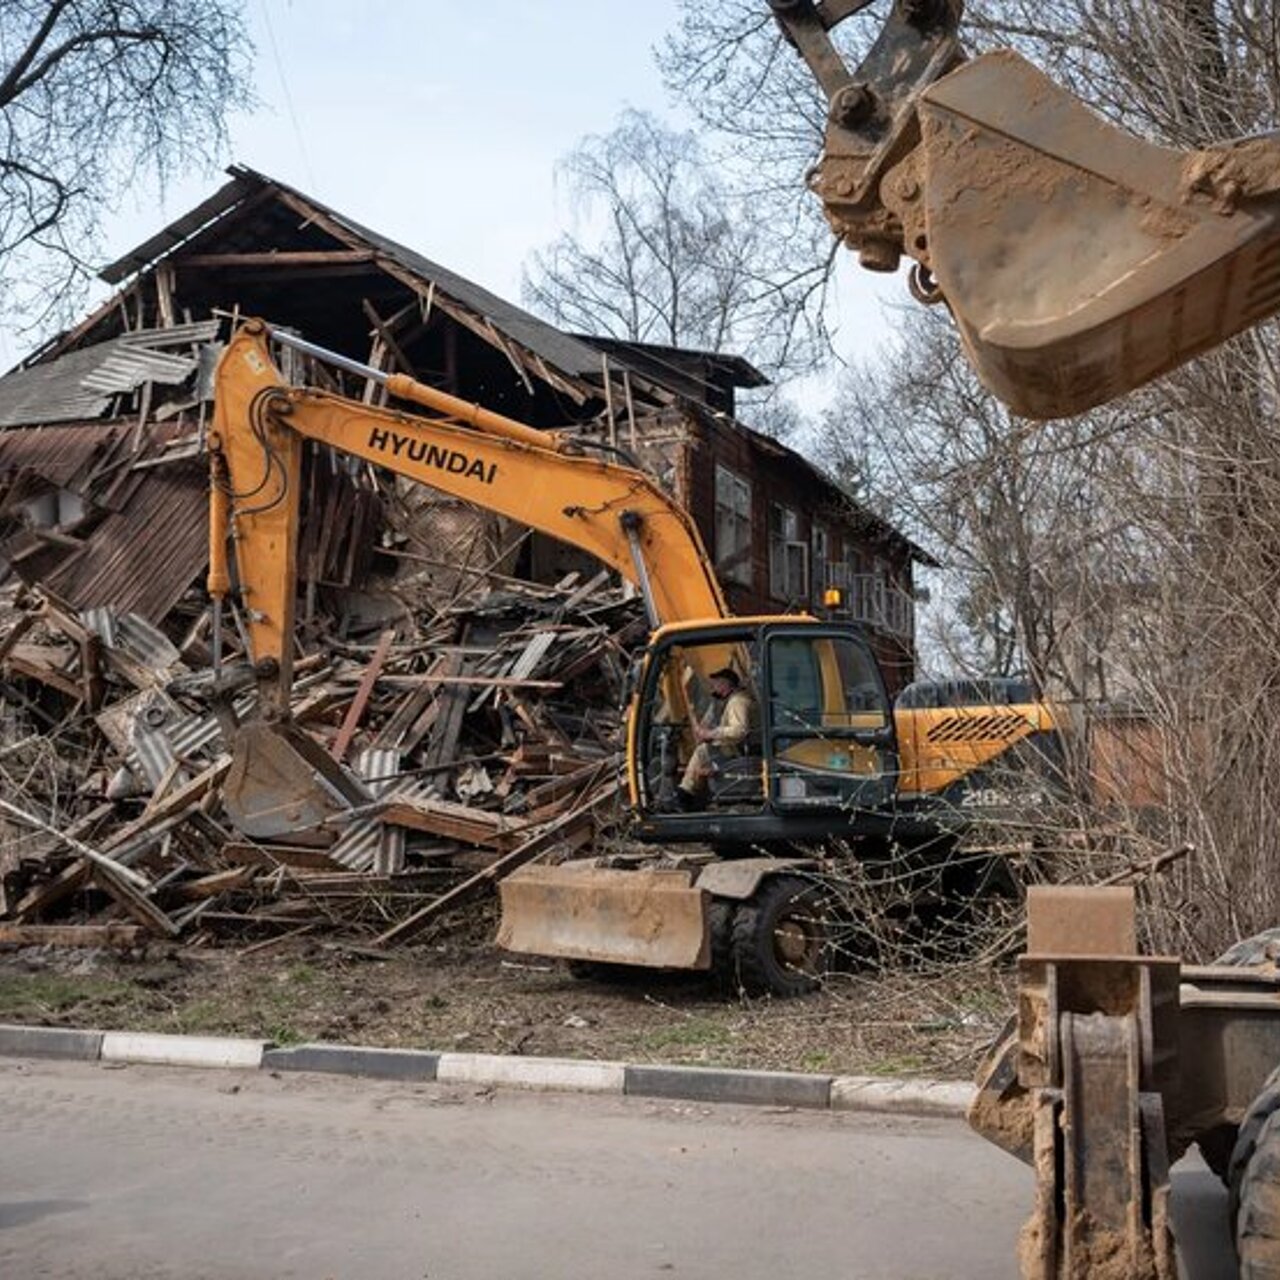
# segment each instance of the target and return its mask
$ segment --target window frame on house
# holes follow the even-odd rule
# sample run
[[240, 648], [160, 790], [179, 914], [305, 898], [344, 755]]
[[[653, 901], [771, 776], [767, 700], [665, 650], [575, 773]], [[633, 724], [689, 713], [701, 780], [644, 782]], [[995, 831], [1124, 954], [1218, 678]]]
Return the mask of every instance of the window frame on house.
[[714, 505], [715, 571], [720, 581], [751, 588], [754, 584], [752, 540], [753, 528], [753, 497], [751, 481], [721, 462], [716, 462], [714, 472]]
[[769, 591], [772, 598], [789, 605], [808, 601], [810, 580], [809, 541], [800, 537], [800, 517], [798, 511], [782, 502], [770, 501], [768, 511]]
[[820, 521], [815, 519], [811, 522], [810, 541], [811, 547], [809, 576], [812, 599], [817, 606], [823, 606], [826, 589], [834, 584], [831, 579], [831, 551], [832, 539], [830, 529]]

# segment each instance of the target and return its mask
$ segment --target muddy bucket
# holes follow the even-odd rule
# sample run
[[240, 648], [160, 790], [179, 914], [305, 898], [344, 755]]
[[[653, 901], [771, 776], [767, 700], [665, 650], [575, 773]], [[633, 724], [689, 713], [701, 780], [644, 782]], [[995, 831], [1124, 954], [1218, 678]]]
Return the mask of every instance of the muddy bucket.
[[1280, 310], [1280, 200], [1280, 142], [1274, 134], [1188, 154], [1153, 145], [1113, 128], [1016, 54], [1004, 50], [969, 62], [931, 86], [919, 100], [921, 139], [915, 187], [905, 181], [904, 219], [912, 222], [912, 199], [923, 201], [926, 246], [907, 247], [923, 255], [959, 327], [971, 361], [983, 382], [1016, 413], [1033, 419], [1075, 415], [1134, 389]]
[[237, 730], [232, 743], [232, 761], [223, 789], [223, 806], [236, 829], [252, 839], [312, 843], [330, 843], [335, 835], [321, 825], [332, 816], [371, 801], [373, 796], [302, 730], [290, 723], [258, 722], [248, 723]]
[[497, 944], [505, 949], [524, 954], [659, 968], [706, 969], [710, 966], [708, 894], [692, 885], [693, 873], [687, 870], [608, 870], [591, 861], [521, 868], [500, 883], [501, 915]]

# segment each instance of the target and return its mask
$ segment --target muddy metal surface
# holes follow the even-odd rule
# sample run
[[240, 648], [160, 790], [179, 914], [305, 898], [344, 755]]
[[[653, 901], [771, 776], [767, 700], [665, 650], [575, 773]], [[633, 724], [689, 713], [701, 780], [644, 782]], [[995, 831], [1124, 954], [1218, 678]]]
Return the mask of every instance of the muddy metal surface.
[[780, 1276], [855, 1275], [861, 1280], [987, 1280], [1014, 1275], [1014, 1238], [1031, 1190], [1025, 1170], [954, 1123], [483, 1091], [320, 1078], [8, 1061], [0, 1064], [6, 1119], [0, 1167], [0, 1276], [69, 1280], [258, 1280], [262, 1277], [351, 1280], [686, 1277], [773, 1280]]

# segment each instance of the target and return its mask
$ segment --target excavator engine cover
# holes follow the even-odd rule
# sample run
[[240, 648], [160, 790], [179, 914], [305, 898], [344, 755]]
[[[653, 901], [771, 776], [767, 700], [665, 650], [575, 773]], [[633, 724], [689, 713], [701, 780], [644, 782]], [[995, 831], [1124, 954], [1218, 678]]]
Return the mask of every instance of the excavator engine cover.
[[373, 796], [345, 771], [323, 748], [292, 723], [256, 721], [239, 727], [232, 742], [232, 761], [223, 790], [223, 804], [236, 830], [253, 839], [327, 844], [331, 839], [321, 826], [330, 816], [371, 801]]
[[1036, 419], [1078, 414], [1133, 389], [1280, 310], [1280, 136], [1270, 135], [1186, 153], [1150, 144], [1112, 127], [1016, 54], [1002, 50], [970, 61], [930, 86], [919, 100], [921, 147], [882, 188], [896, 201], [908, 234], [907, 250], [925, 262], [955, 318], [972, 362], [984, 383], [1017, 414]]
[[593, 859], [550, 867], [526, 866], [500, 881], [501, 919], [497, 942], [503, 949], [525, 954], [647, 967], [706, 970], [710, 965], [708, 894], [694, 886], [692, 870], [643, 869], [623, 870], [600, 867]]

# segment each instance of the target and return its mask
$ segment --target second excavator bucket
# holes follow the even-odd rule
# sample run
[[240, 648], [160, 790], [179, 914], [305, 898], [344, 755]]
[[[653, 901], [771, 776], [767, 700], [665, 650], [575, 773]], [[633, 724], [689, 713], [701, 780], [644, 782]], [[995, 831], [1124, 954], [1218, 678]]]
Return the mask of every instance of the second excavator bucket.
[[332, 816], [370, 802], [374, 797], [315, 741], [290, 722], [254, 721], [238, 728], [232, 741], [232, 762], [223, 787], [223, 805], [236, 829], [251, 839], [309, 843], [329, 843], [331, 835], [323, 825]]
[[590, 859], [546, 868], [534, 865], [519, 869], [500, 882], [501, 922], [496, 943], [506, 950], [540, 956], [616, 964], [701, 970], [710, 967], [708, 895], [692, 884], [692, 873], [686, 870], [608, 868]]
[[966, 63], [929, 87], [918, 99], [920, 146], [896, 172], [887, 175], [881, 193], [903, 218], [905, 249], [926, 264], [955, 318], [972, 363], [985, 384], [1017, 414], [1036, 419], [1078, 414], [1136, 388], [1280, 310], [1280, 135], [1269, 135], [1194, 152], [1179, 152], [1145, 142], [1110, 125], [1016, 54], [1002, 50]]

